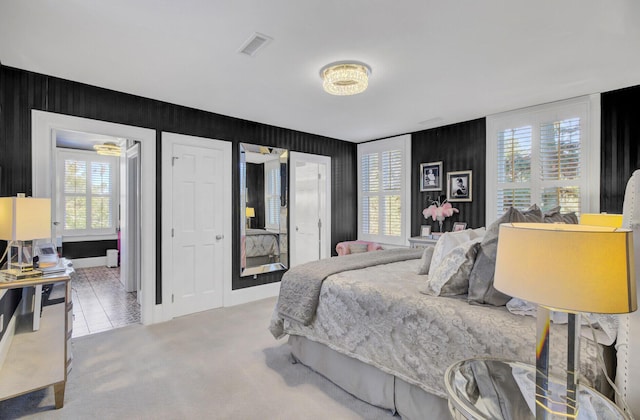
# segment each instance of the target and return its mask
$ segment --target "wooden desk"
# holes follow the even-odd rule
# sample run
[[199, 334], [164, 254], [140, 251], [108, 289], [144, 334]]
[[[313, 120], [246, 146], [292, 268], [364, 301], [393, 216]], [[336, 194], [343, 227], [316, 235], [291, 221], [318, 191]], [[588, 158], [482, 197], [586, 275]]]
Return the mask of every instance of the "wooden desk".
[[[52, 386], [54, 387], [55, 409], [63, 407], [66, 382], [71, 361], [70, 342], [72, 331], [72, 309], [70, 276], [62, 276], [42, 277], [17, 281], [0, 281], [0, 289], [37, 288], [49, 284], [63, 284], [65, 296], [64, 302], [43, 306], [40, 327], [37, 331], [33, 331], [33, 320], [29, 314], [20, 313], [24, 302], [19, 305], [16, 314], [15, 332], [6, 359], [0, 367], [0, 401]], [[33, 313], [33, 317], [40, 317], [40, 313]]]

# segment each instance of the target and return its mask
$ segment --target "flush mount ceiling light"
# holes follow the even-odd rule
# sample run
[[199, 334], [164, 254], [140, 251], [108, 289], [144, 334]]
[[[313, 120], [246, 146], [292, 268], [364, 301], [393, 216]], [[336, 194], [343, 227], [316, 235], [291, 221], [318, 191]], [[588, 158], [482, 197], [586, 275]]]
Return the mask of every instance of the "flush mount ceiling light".
[[359, 94], [368, 88], [368, 77], [371, 73], [371, 67], [364, 63], [353, 61], [343, 61], [331, 63], [323, 67], [320, 71], [320, 75], [323, 80], [323, 87], [326, 92], [333, 95], [337, 95], [342, 96]]
[[99, 155], [116, 156], [121, 156], [121, 150], [120, 146], [116, 145], [115, 143], [107, 142], [108, 143], [94, 145], [93, 147]]

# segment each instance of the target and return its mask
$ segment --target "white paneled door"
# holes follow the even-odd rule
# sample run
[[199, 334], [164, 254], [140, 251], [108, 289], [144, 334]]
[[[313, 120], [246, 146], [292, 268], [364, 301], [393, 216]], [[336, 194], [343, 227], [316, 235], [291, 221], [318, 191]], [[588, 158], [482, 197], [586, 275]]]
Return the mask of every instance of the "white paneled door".
[[224, 206], [231, 205], [222, 201], [225, 176], [224, 170], [225, 152], [222, 148], [208, 147], [201, 147], [175, 142], [172, 147], [172, 256], [171, 280], [172, 285], [173, 317], [223, 306], [224, 269], [225, 258], [224, 246], [230, 246], [230, 238], [225, 237]]

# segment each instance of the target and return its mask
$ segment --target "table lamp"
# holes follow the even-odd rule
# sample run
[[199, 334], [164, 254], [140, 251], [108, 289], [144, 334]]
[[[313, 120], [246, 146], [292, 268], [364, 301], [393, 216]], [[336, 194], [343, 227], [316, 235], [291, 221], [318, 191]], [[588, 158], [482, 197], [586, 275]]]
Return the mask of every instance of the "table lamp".
[[[51, 201], [47, 198], [26, 198], [22, 193], [15, 197], [0, 197], [0, 239], [8, 241], [7, 248], [7, 274], [18, 273], [32, 270], [32, 256], [24, 248], [24, 241], [51, 237]], [[17, 249], [17, 261], [13, 263], [13, 248]]]
[[247, 228], [251, 228], [251, 218], [255, 217], [255, 209], [252, 207], [246, 207], [246, 208]]
[[[538, 304], [537, 313], [536, 382], [536, 418], [546, 418], [549, 413], [573, 418], [577, 416], [578, 404], [576, 395], [579, 374], [580, 312], [611, 314], [629, 313], [637, 310], [633, 241], [632, 230], [601, 226], [540, 223], [508, 223], [500, 225], [495, 274], [494, 287], [505, 294]], [[550, 310], [568, 312], [567, 402], [554, 401], [554, 396], [550, 394], [548, 381], [549, 369], [549, 320]], [[565, 412], [559, 413], [553, 408], [559, 403], [565, 406]]]
[[596, 213], [585, 213], [580, 215], [579, 223], [584, 225], [599, 226], [603, 226], [614, 227], [618, 228], [622, 227], [623, 218], [623, 214]]

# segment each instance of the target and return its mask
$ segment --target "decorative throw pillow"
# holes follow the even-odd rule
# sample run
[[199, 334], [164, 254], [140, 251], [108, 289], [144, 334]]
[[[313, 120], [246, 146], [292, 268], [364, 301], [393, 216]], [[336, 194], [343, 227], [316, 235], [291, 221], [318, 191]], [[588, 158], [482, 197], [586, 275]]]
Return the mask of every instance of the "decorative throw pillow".
[[430, 267], [434, 249], [434, 246], [429, 246], [425, 248], [422, 256], [417, 270], [417, 274], [422, 275], [428, 274]]
[[359, 253], [363, 253], [368, 251], [368, 244], [358, 243], [352, 243], [350, 244], [349, 245], [349, 249], [351, 254]]
[[479, 227], [481, 228], [472, 229], [473, 233], [475, 236], [476, 237], [484, 237], [484, 236], [486, 233], [486, 227]]
[[482, 236], [484, 232], [483, 230], [478, 230], [468, 229], [463, 231], [453, 232], [446, 232], [440, 237], [436, 243], [431, 262], [431, 266], [429, 270], [430, 275], [440, 264], [449, 252], [458, 246], [468, 241]]
[[499, 229], [501, 223], [542, 223], [542, 213], [538, 206], [534, 204], [527, 211], [521, 211], [513, 207], [506, 211], [500, 218], [490, 225], [480, 245], [477, 256], [469, 277], [469, 285], [468, 302], [474, 304], [489, 304], [497, 306], [502, 306], [506, 304], [510, 297], [496, 290], [493, 286], [497, 248]]
[[423, 293], [434, 296], [449, 296], [467, 294], [469, 283], [469, 276], [474, 263], [481, 240], [481, 238], [475, 238], [456, 247], [448, 253], [436, 269], [431, 272], [425, 285], [418, 290]]
[[544, 223], [559, 223], [574, 224], [578, 224], [578, 219], [577, 215], [573, 212], [562, 214], [560, 212], [561, 207], [559, 206], [544, 213], [543, 218]]

